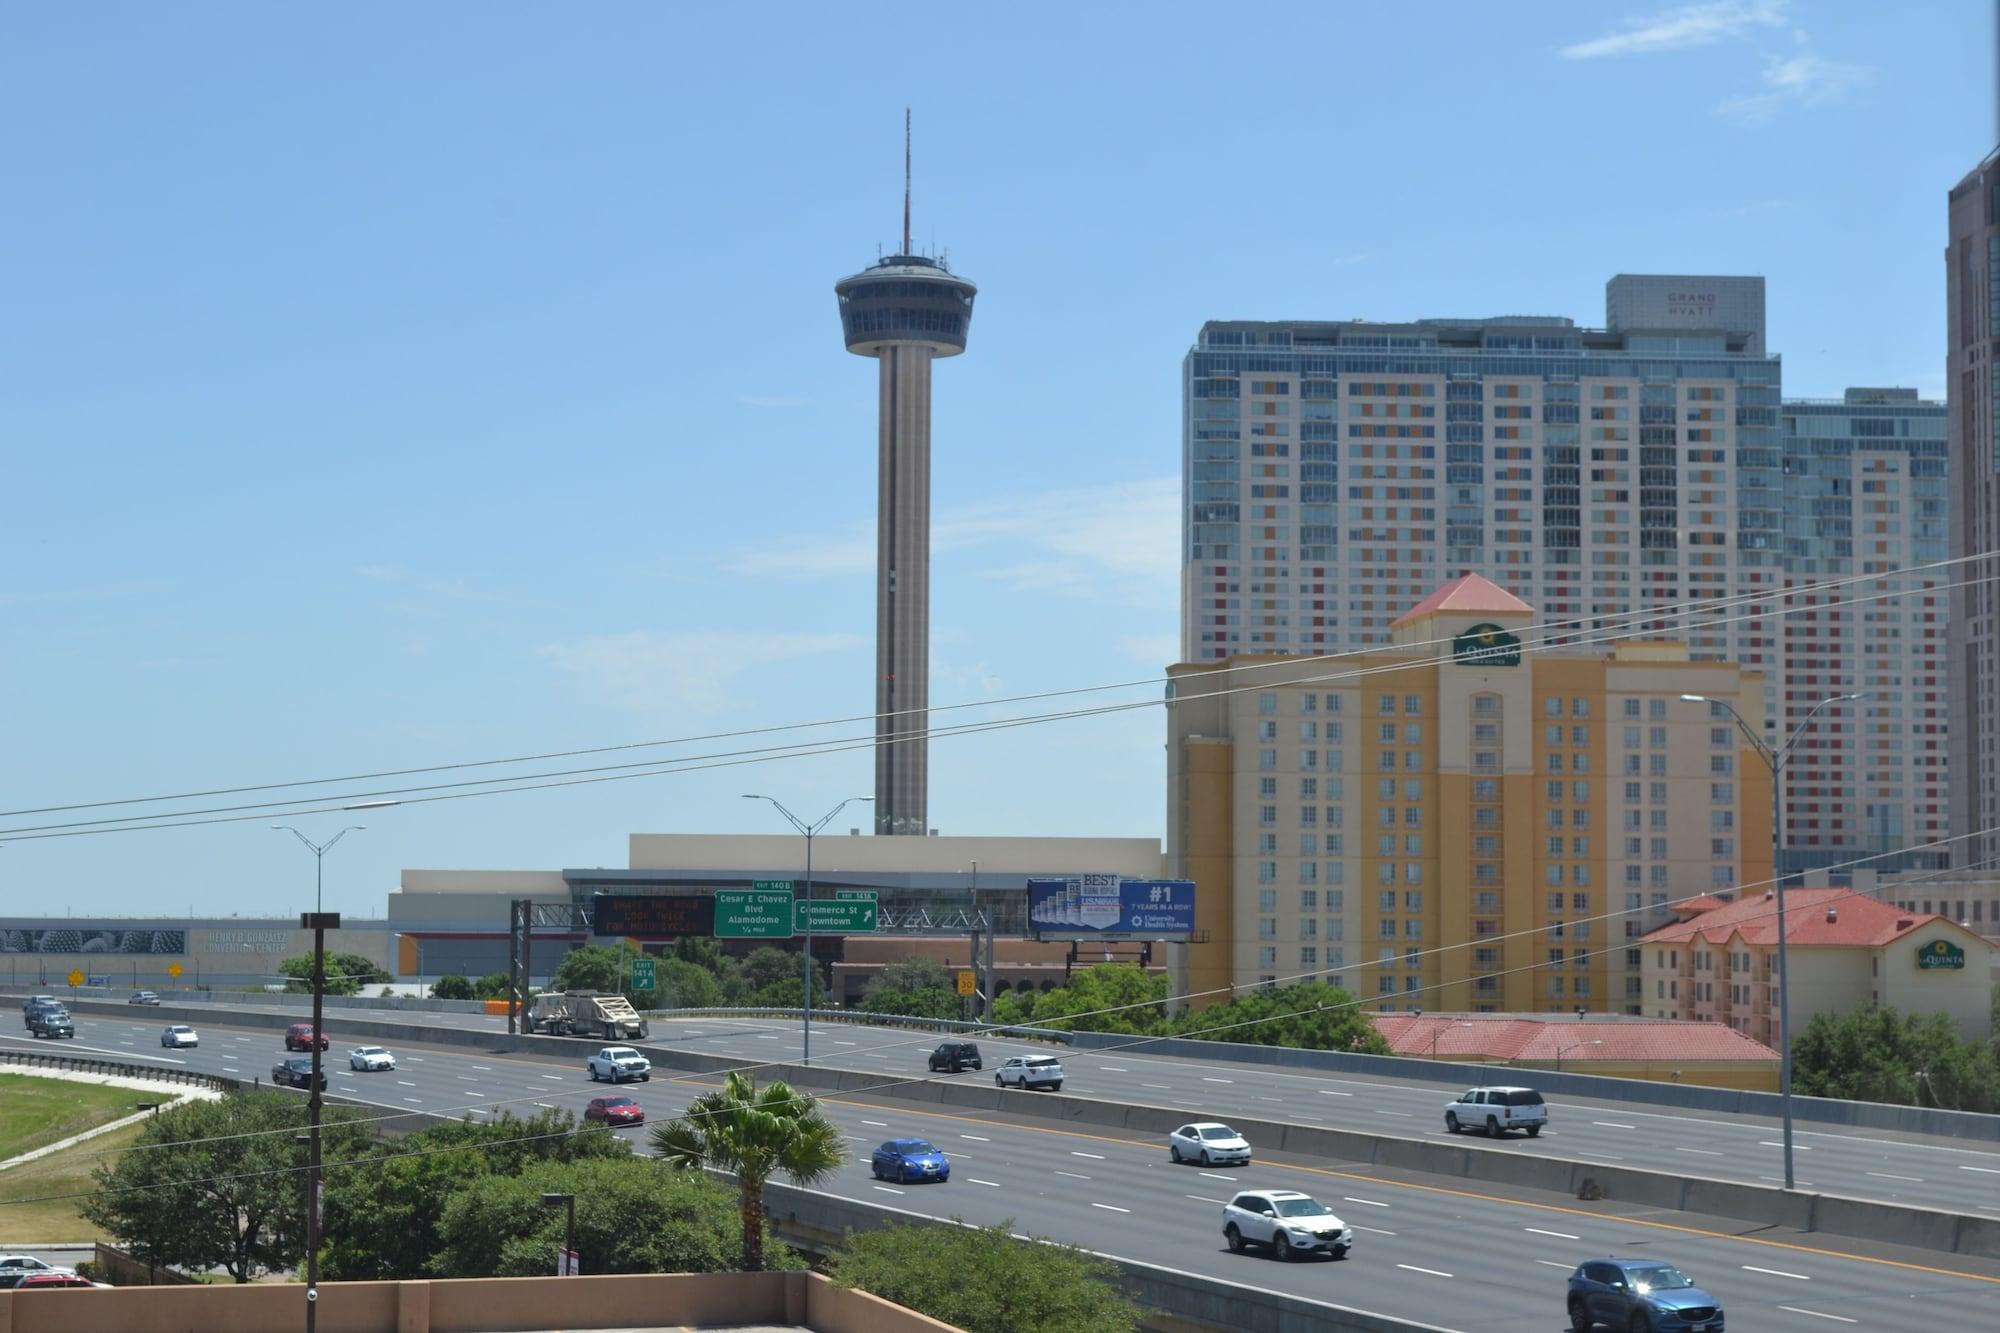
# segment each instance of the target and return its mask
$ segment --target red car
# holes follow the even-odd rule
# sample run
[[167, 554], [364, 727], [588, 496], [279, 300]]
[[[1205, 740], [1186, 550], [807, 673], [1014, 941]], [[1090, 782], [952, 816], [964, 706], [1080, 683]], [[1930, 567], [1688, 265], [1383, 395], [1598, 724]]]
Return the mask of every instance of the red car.
[[591, 1099], [582, 1115], [586, 1122], [601, 1123], [613, 1128], [643, 1124], [645, 1120], [644, 1109], [629, 1097], [621, 1096], [608, 1096]]
[[23, 1280], [16, 1289], [71, 1288], [91, 1288], [96, 1284], [73, 1273], [37, 1273]]
[[[285, 1032], [284, 1045], [286, 1050], [308, 1051], [312, 1049], [315, 1035], [313, 1026], [309, 1023], [292, 1024]], [[319, 1049], [323, 1051], [328, 1048], [329, 1038], [323, 1033], [318, 1035], [317, 1042]]]

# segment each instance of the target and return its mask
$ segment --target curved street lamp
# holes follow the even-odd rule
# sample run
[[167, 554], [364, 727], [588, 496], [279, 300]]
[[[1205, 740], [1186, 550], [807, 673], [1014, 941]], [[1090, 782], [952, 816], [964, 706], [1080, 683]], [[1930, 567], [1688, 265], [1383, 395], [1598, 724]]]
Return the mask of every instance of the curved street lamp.
[[[857, 802], [872, 802], [874, 797], [858, 796], [846, 798], [816, 821], [808, 824], [771, 796], [758, 794], [743, 794], [743, 799], [767, 800], [806, 840], [805, 865], [805, 902], [812, 902], [812, 842], [814, 837], [848, 805]], [[805, 913], [805, 927], [803, 931], [802, 1063], [810, 1065], [810, 1021], [812, 1005], [811, 987], [813, 976], [811, 907]]]

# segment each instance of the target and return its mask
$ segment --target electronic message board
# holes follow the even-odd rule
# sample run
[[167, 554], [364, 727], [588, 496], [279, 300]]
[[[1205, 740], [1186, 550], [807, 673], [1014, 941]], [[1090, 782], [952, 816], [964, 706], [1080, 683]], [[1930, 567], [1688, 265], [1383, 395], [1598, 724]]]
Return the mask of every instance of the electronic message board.
[[624, 937], [645, 940], [671, 940], [686, 936], [708, 937], [714, 934], [715, 906], [713, 896], [706, 894], [600, 894], [592, 895], [592, 930], [595, 935]]

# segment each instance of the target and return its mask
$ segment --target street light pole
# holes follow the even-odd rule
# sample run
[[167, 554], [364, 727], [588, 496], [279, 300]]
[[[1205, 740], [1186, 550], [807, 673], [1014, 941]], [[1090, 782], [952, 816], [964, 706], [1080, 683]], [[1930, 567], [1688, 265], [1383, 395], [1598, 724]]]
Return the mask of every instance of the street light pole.
[[810, 1023], [812, 1004], [813, 959], [812, 953], [812, 844], [815, 836], [849, 804], [857, 802], [873, 802], [873, 797], [858, 796], [845, 799], [815, 822], [809, 824], [800, 819], [774, 798], [759, 794], [744, 794], [744, 799], [757, 799], [767, 801], [805, 837], [805, 900], [808, 905], [804, 914], [802, 981], [802, 1063], [810, 1066]]
[[1555, 1072], [1561, 1072], [1561, 1062], [1564, 1054], [1568, 1051], [1588, 1046], [1595, 1046], [1602, 1045], [1602, 1039], [1579, 1042], [1558, 1046], [1556, 1053], [1556, 1061]]
[[1781, 745], [1775, 749], [1750, 727], [1731, 702], [1700, 695], [1682, 694], [1683, 701], [1706, 703], [1724, 708], [1770, 770], [1772, 793], [1772, 837], [1776, 908], [1781, 1071], [1781, 1100], [1784, 1189], [1795, 1189], [1791, 1030], [1789, 1011], [1787, 918], [1784, 873], [1780, 864], [1785, 840], [1784, 832], [1782, 774], [1794, 745], [1817, 714], [1834, 703], [1858, 701], [1870, 696], [1866, 692], [1826, 696], [1804, 715]]
[[318, 1253], [321, 1236], [321, 1204], [323, 1185], [321, 1127], [323, 1101], [322, 1094], [323, 1001], [324, 991], [324, 931], [339, 928], [340, 914], [315, 912], [300, 914], [300, 926], [313, 932], [312, 1014], [311, 1067], [307, 1100], [309, 1165], [306, 1229], [307, 1234], [306, 1257], [306, 1333], [316, 1333]]

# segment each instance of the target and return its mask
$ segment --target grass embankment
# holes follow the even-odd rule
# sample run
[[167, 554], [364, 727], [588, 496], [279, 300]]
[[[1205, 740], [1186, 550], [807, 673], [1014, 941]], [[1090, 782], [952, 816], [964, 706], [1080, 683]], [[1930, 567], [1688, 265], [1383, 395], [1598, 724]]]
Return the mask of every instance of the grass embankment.
[[[111, 1238], [81, 1216], [82, 1197], [59, 1198], [48, 1202], [17, 1202], [54, 1196], [86, 1196], [95, 1188], [92, 1173], [108, 1151], [131, 1146], [145, 1127], [134, 1123], [0, 1173], [0, 1248], [27, 1242], [77, 1242]], [[8, 1085], [5, 1096], [11, 1102], [14, 1089]]]
[[141, 1102], [158, 1102], [164, 1099], [158, 1092], [12, 1074], [0, 1075], [0, 1162], [133, 1113]]

